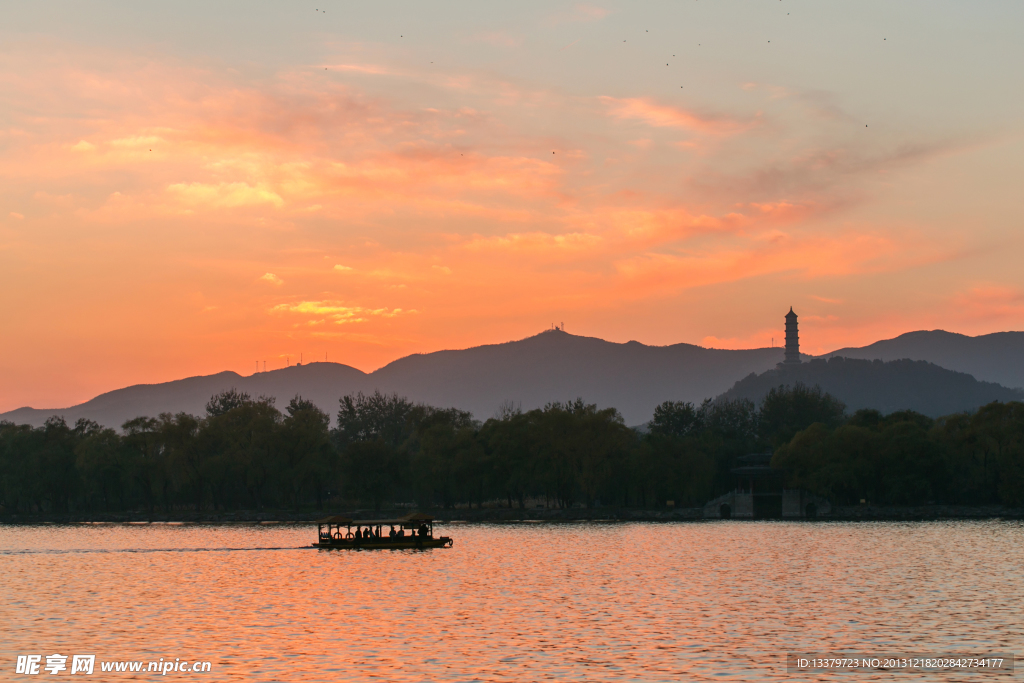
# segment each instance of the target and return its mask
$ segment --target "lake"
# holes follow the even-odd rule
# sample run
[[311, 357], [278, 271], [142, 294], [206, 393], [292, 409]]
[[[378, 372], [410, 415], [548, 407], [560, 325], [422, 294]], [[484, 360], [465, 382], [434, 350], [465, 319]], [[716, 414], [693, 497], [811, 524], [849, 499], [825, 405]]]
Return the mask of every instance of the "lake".
[[[134, 525], [0, 526], [1, 624], [0, 680], [70, 680], [71, 654], [95, 654], [94, 680], [131, 680], [132, 673], [99, 673], [101, 661], [211, 661], [211, 673], [169, 672], [163, 679], [274, 681], [468, 681], [897, 680], [893, 673], [787, 675], [785, 652], [932, 653], [998, 652], [1024, 654], [1024, 524], [1010, 521], [826, 523], [720, 521], [707, 523], [448, 524], [437, 528], [455, 539], [454, 548], [423, 551], [323, 551], [304, 547], [316, 539], [316, 525]], [[66, 672], [17, 677], [17, 655], [69, 655]], [[913, 680], [965, 680], [964, 675], [919, 674]], [[975, 674], [977, 680], [1009, 680], [1004, 674]], [[133, 677], [151, 681], [157, 674], [143, 672]]]

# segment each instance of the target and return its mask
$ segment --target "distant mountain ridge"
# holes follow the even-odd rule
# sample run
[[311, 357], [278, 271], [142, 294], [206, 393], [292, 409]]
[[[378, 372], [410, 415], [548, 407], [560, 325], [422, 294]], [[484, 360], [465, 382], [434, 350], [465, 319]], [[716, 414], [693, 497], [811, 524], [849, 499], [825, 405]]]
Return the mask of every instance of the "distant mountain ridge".
[[904, 359], [928, 361], [946, 369], [967, 373], [979, 380], [998, 383], [1010, 387], [1024, 387], [1024, 332], [1000, 332], [973, 337], [941, 330], [907, 332], [892, 339], [879, 341], [864, 347], [839, 349], [821, 357], [839, 356], [851, 358], [886, 361]]
[[1008, 388], [994, 383], [979, 381], [969, 374], [948, 370], [931, 363], [906, 359], [889, 361], [854, 359], [837, 356], [828, 360], [815, 359], [807, 363], [784, 365], [760, 374], [752, 374], [738, 382], [718, 399], [748, 399], [758, 404], [772, 387], [789, 386], [801, 383], [807, 386], [817, 386], [845, 403], [849, 414], [863, 408], [877, 409], [884, 414], [902, 410], [912, 410], [935, 418], [960, 412], [971, 411], [994, 401], [1008, 402], [1024, 400], [1024, 390]]
[[82, 418], [91, 419], [105, 426], [118, 427], [129, 419], [142, 415], [154, 417], [164, 412], [174, 413], [185, 412], [199, 415], [204, 413], [206, 403], [212, 395], [234, 388], [256, 397], [261, 395], [276, 396], [280, 408], [298, 392], [323, 408], [332, 400], [334, 408], [330, 412], [335, 414], [339, 389], [344, 393], [360, 390], [366, 374], [355, 368], [337, 363], [311, 363], [248, 376], [229, 371], [155, 384], [134, 385], [102, 394], [84, 403], [64, 409], [44, 409], [22, 408], [0, 415], [0, 419], [39, 426], [52, 415], [62, 415], [70, 422]]
[[[693, 345], [648, 346], [635, 341], [617, 343], [551, 330], [517, 341], [403, 357], [369, 374], [340, 363], [311, 363], [247, 376], [226, 372], [150, 385], [137, 385], [108, 392], [82, 404], [62, 409], [21, 408], [0, 415], [0, 419], [40, 426], [50, 415], [62, 415], [70, 422], [83, 417], [114, 428], [139, 415], [155, 416], [163, 412], [202, 414], [211, 395], [234, 387], [255, 396], [275, 396], [281, 408], [295, 394], [301, 394], [335, 417], [340, 396], [379, 389], [432, 405], [470, 410], [478, 419], [490, 418], [504, 401], [516, 402], [525, 410], [579, 397], [600, 406], [618, 408], [629, 425], [648, 421], [657, 405], [666, 400], [698, 401], [727, 392], [739, 379], [773, 369], [783, 358], [783, 348], [739, 350], [711, 349]], [[973, 337], [940, 331], [916, 331], [860, 348], [846, 348], [825, 355], [868, 359], [925, 361], [987, 381], [1015, 387], [1024, 385], [1024, 332], [1005, 332]]]
[[232, 388], [254, 395], [275, 396], [280, 408], [292, 397], [299, 393], [335, 417], [340, 396], [361, 391], [395, 392], [417, 402], [471, 411], [478, 419], [488, 419], [507, 400], [527, 410], [555, 401], [565, 401], [580, 397], [599, 406], [618, 408], [629, 425], [647, 421], [658, 404], [666, 400], [699, 401], [727, 390], [738, 377], [768, 369], [782, 360], [783, 349], [721, 350], [686, 344], [657, 347], [635, 342], [617, 343], [550, 330], [519, 341], [403, 357], [369, 374], [348, 366], [335, 363], [314, 363], [245, 376], [229, 372], [150, 385], [138, 385], [108, 392], [82, 404], [65, 409], [45, 410], [22, 408], [0, 415], [0, 419], [40, 426], [50, 415], [63, 415], [70, 423], [82, 416], [113, 428], [138, 415], [156, 416], [161, 412], [202, 414], [211, 395]]

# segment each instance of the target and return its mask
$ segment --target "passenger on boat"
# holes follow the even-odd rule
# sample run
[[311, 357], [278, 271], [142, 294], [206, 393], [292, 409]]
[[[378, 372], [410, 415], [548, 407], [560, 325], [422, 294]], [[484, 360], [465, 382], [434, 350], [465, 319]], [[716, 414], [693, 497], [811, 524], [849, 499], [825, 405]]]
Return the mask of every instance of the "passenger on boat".
[[428, 531], [427, 526], [424, 524], [420, 526], [419, 531], [419, 535], [422, 537], [426, 537], [428, 533]]
[[396, 532], [394, 527], [393, 524], [390, 528], [389, 535], [389, 537], [392, 541], [396, 536]]

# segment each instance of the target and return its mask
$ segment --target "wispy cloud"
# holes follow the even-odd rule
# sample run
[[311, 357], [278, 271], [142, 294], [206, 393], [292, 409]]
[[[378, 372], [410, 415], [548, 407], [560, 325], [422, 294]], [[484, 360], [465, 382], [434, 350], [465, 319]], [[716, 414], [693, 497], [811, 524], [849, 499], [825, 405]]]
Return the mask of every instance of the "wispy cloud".
[[262, 281], [267, 282], [276, 286], [280, 286], [284, 284], [283, 280], [273, 273], [267, 272], [259, 278]]
[[332, 71], [351, 72], [372, 75], [396, 75], [404, 73], [386, 66], [375, 64], [355, 64], [342, 63], [338, 64], [328, 64], [322, 65], [323, 70]]
[[173, 184], [167, 187], [168, 193], [184, 204], [192, 206], [203, 206], [213, 208], [231, 208], [252, 205], [269, 204], [280, 207], [285, 202], [277, 193], [262, 185], [252, 186], [244, 182], [235, 182], [211, 184], [194, 182]]
[[729, 135], [748, 130], [757, 124], [757, 116], [749, 120], [742, 121], [723, 115], [703, 115], [683, 108], [658, 103], [648, 98], [616, 98], [602, 95], [599, 100], [607, 109], [610, 116], [620, 120], [635, 120], [653, 127], [679, 128], [711, 135]]
[[270, 310], [274, 313], [287, 313], [302, 316], [306, 325], [327, 322], [338, 324], [350, 324], [366, 322], [372, 318], [395, 318], [402, 315], [416, 314], [416, 310], [404, 310], [400, 308], [369, 308], [361, 306], [350, 306], [338, 301], [301, 301], [293, 303], [278, 304]]
[[981, 320], [1003, 325], [1008, 321], [1019, 325], [1024, 318], [1024, 291], [1017, 287], [990, 283], [976, 286], [954, 295], [950, 301], [959, 318], [970, 320]]
[[[0, 54], [0, 84], [12, 106], [0, 132], [0, 193], [6, 201], [0, 246], [20, 264], [54, 264], [25, 280], [23, 270], [9, 269], [7, 287], [20, 293], [12, 319], [32, 320], [55, 286], [81, 298], [73, 312], [23, 335], [29, 340], [65, 339], [72, 329], [108, 343], [129, 323], [158, 337], [179, 355], [210, 354], [210, 364], [238, 356], [236, 347], [216, 340], [245, 337], [248, 348], [315, 341], [345, 344], [353, 364], [368, 368], [407, 353], [518, 337], [566, 311], [611, 330], [625, 311], [648, 311], [631, 319], [665, 342], [702, 338], [717, 346], [767, 345], [773, 333], [750, 312], [778, 291], [805, 303], [837, 342], [851, 333], [858, 292], [880, 281], [905, 296], [916, 289], [922, 265], [955, 262], [975, 233], [938, 211], [914, 213], [914, 187], [896, 177], [960, 149], [950, 141], [911, 132], [887, 138], [826, 110], [831, 100], [754, 87], [717, 102], [645, 96], [628, 80], [607, 91], [605, 81], [569, 83], [557, 73], [503, 70], [500, 64], [422, 64], [373, 45], [341, 46], [332, 58], [246, 74], [172, 59], [141, 62], [127, 54], [66, 47], [55, 57], [28, 43]], [[949, 277], [934, 306], [1006, 325], [1024, 319], [1019, 292], [994, 273]], [[699, 300], [744, 320], [733, 330], [698, 329], [689, 315], [662, 315]], [[601, 7], [579, 6], [558, 21], [596, 21], [609, 16]], [[544, 34], [552, 53], [577, 39], [571, 28]], [[901, 320], [895, 314], [871, 330], [891, 329]], [[501, 35], [481, 36], [493, 44], [515, 43]], [[842, 324], [827, 317], [842, 303]], [[571, 63], [574, 52], [555, 57]]]

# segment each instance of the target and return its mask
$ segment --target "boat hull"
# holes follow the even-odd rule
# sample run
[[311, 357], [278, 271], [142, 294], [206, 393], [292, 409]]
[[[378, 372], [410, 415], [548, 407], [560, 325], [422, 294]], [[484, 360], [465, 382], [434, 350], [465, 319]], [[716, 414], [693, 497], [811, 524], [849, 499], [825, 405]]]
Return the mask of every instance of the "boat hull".
[[389, 539], [371, 540], [341, 539], [333, 539], [329, 541], [323, 541], [312, 544], [312, 547], [323, 549], [415, 549], [451, 547], [453, 543], [452, 539], [448, 537], [435, 538], [394, 540]]

